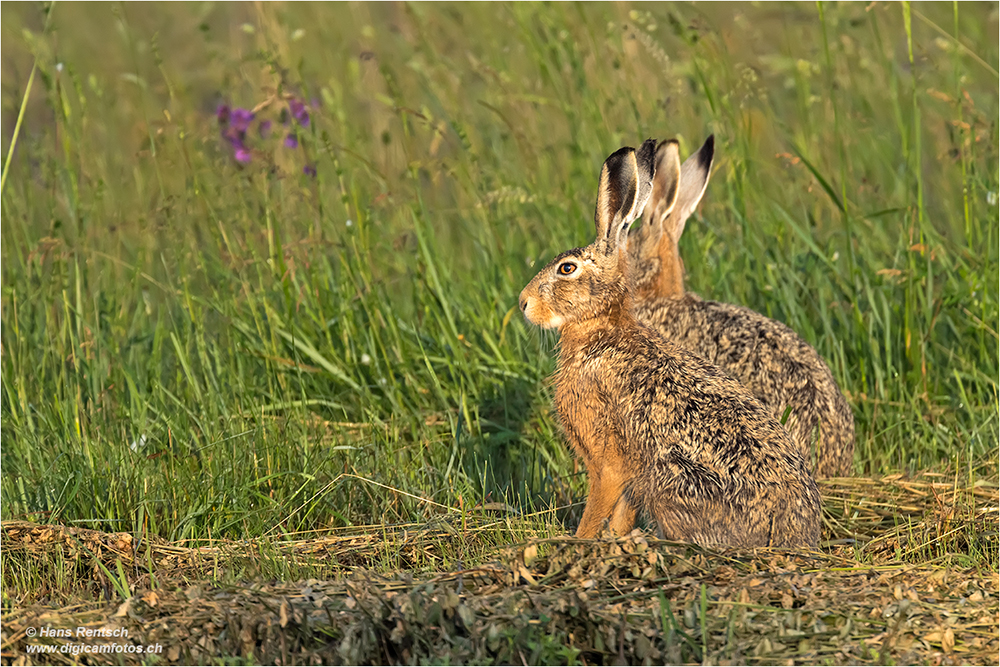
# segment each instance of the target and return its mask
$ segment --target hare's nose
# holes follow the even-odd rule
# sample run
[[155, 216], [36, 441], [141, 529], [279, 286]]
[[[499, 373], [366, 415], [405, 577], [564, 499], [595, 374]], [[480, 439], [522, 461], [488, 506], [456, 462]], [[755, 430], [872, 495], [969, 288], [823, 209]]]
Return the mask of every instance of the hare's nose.
[[519, 300], [519, 306], [522, 313], [526, 310], [528, 304], [528, 300], [527, 297], [526, 297], [521, 296]]

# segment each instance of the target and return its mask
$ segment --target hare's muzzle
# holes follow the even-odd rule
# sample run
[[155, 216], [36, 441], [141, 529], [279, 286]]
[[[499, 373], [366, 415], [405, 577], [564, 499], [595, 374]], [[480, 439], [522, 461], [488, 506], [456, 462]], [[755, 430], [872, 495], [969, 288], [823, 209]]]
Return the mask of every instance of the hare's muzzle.
[[522, 313], [528, 321], [534, 324], [540, 324], [533, 315], [534, 305], [539, 300], [535, 297], [534, 299], [526, 294], [527, 290], [526, 288], [519, 296], [518, 304]]
[[551, 329], [561, 327], [565, 320], [553, 312], [551, 308], [540, 297], [526, 294], [528, 288], [520, 294], [519, 300], [519, 306], [526, 319], [531, 323], [542, 328]]

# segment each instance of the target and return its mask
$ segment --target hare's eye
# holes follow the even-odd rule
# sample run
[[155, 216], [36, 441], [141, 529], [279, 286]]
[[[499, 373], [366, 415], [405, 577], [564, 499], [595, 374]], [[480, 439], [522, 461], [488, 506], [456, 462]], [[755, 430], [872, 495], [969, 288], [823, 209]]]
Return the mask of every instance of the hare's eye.
[[557, 270], [560, 275], [567, 276], [572, 275], [577, 269], [577, 265], [573, 263], [569, 262], [565, 262], [560, 265]]

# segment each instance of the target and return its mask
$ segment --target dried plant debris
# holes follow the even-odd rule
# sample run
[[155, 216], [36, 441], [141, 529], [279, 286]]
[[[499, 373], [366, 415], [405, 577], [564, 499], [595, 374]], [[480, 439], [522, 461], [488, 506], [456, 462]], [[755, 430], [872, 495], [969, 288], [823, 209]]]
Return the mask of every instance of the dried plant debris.
[[[174, 590], [138, 590], [121, 605], [56, 610], [29, 608], [4, 614], [2, 643], [5, 663], [37, 657], [59, 661], [64, 655], [29, 656], [24, 649], [29, 641], [65, 643], [76, 639], [28, 639], [27, 628], [126, 628], [137, 643], [162, 645], [167, 662], [200, 663], [234, 655], [256, 662], [366, 664], [429, 662], [496, 662], [675, 663], [876, 662], [890, 659], [898, 663], [937, 662], [992, 663], [997, 653], [997, 574], [918, 567], [859, 567], [827, 554], [761, 552], [722, 556], [690, 547], [653, 541], [638, 533], [627, 538], [598, 541], [549, 540], [511, 549], [497, 565], [415, 581], [383, 577], [360, 569], [342, 580], [223, 587], [191, 586]], [[88, 663], [115, 664], [122, 656], [86, 655]]]
[[[170, 543], [160, 539], [134, 538], [130, 533], [109, 533], [59, 525], [44, 525], [22, 521], [4, 521], [0, 533], [4, 549], [14, 558], [24, 554], [38, 560], [44, 556], [99, 561], [106, 567], [125, 566], [191, 576], [206, 575], [225, 565], [242, 565], [278, 557], [291, 565], [320, 566], [333, 572], [357, 567], [382, 568], [388, 563], [399, 569], [414, 569], [420, 564], [441, 561], [459, 531], [450, 522], [436, 521], [426, 525], [387, 529], [371, 527], [372, 531], [363, 533], [364, 528], [353, 529], [348, 533], [294, 540], [268, 539], [235, 541], [215, 540], [208, 546], [190, 546]], [[467, 542], [474, 542], [477, 534], [489, 529], [495, 521], [472, 523], [472, 530], [465, 535]]]
[[[56, 609], [35, 605], [5, 611], [2, 620], [3, 664], [142, 662], [139, 654], [28, 654], [29, 643], [61, 645], [78, 639], [28, 636], [30, 627], [128, 629], [129, 638], [112, 640], [163, 646], [162, 663], [203, 663], [235, 657], [250, 662], [290, 664], [480, 663], [679, 664], [873, 663], [994, 664], [998, 651], [998, 576], [994, 566], [909, 562], [896, 557], [909, 546], [866, 549], [877, 537], [855, 544], [840, 545], [840, 534], [868, 535], [877, 528], [885, 534], [905, 523], [912, 529], [890, 539], [946, 541], [946, 531], [997, 531], [997, 485], [973, 485], [961, 492], [896, 480], [872, 486], [839, 479], [824, 486], [830, 546], [820, 551], [760, 550], [722, 553], [656, 540], [637, 530], [627, 537], [590, 540], [563, 538], [536, 539], [498, 550], [492, 564], [440, 574], [384, 574], [359, 565], [336, 579], [221, 585], [161, 573], [154, 586], [134, 586], [125, 602], [85, 604]], [[9, 555], [49, 557], [58, 544], [68, 552], [75, 539], [78, 558], [163, 558], [181, 548], [153, 541], [135, 547], [124, 535], [18, 523], [3, 524], [6, 571]], [[287, 556], [325, 554], [340, 558], [387, 540], [381, 532], [378, 537], [346, 536], [285, 545]], [[889, 493], [904, 508], [890, 524], [880, 495]], [[204, 555], [190, 548], [181, 560], [193, 564]]]

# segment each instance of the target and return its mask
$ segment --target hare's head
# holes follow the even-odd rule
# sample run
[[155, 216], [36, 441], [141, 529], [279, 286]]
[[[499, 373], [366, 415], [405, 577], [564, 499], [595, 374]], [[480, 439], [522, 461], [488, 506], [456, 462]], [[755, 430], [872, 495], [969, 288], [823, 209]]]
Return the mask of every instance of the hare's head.
[[627, 312], [630, 286], [626, 275], [627, 263], [624, 251], [629, 225], [642, 211], [651, 192], [654, 167], [655, 142], [647, 140], [638, 151], [630, 147], [620, 149], [607, 158], [602, 169], [595, 215], [597, 238], [591, 245], [562, 253], [537, 274], [520, 294], [519, 306], [529, 321], [543, 328], [562, 328], [565, 324], [600, 318], [612, 318], [616, 312]]
[[678, 252], [678, 243], [687, 220], [696, 208], [706, 189], [714, 157], [714, 136], [710, 136], [699, 150], [680, 165], [678, 144], [675, 140], [664, 141], [656, 148], [655, 171], [652, 194], [643, 214], [642, 224], [629, 236], [628, 249], [635, 273], [637, 293], [640, 297], [671, 296], [683, 294], [683, 263]]

